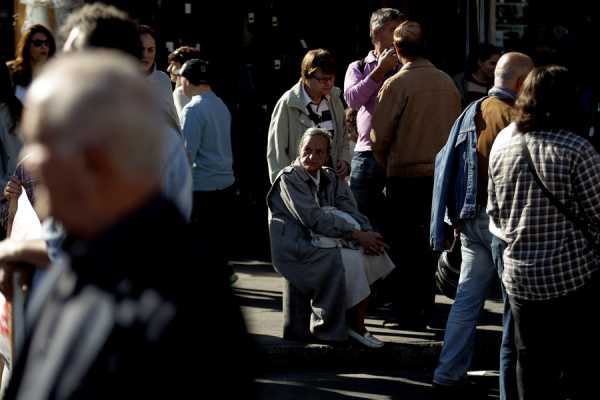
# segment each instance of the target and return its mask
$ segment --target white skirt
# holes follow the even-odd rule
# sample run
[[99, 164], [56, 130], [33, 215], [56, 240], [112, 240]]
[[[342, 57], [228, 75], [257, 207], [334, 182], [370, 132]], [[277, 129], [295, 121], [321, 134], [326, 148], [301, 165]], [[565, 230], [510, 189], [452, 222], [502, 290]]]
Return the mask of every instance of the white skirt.
[[371, 292], [370, 287], [374, 282], [387, 276], [395, 267], [389, 256], [385, 253], [379, 256], [365, 255], [361, 249], [356, 250], [345, 248], [340, 249], [345, 272], [346, 300], [348, 309], [356, 305], [369, 296]]

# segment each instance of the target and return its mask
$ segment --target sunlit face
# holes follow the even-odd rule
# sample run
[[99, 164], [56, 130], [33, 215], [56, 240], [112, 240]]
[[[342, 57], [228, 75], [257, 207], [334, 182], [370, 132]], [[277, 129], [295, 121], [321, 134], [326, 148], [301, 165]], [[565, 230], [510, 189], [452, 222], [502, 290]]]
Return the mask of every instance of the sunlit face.
[[51, 215], [62, 222], [68, 230], [74, 233], [82, 232], [85, 221], [89, 220], [85, 206], [87, 193], [85, 186], [90, 180], [90, 176], [86, 172], [86, 163], [82, 155], [77, 152], [68, 153], [57, 149], [53, 138], [54, 132], [48, 129], [43, 117], [44, 111], [39, 109], [36, 104], [30, 104], [24, 113], [23, 130], [26, 141], [22, 153], [26, 170], [36, 179], [35, 191], [36, 201], [36, 210], [41, 219]]
[[179, 77], [175, 72], [177, 71], [181, 68], [182, 64], [177, 61], [171, 61], [167, 69], [167, 71], [169, 74], [172, 82], [180, 84], [180, 82], [179, 81], [178, 83]]
[[313, 75], [305, 80], [305, 84], [308, 88], [311, 97], [322, 97], [330, 94], [335, 82], [335, 75], [331, 74], [327, 74], [323, 73], [319, 68]]
[[180, 81], [180, 84], [183, 92], [186, 96], [191, 98], [193, 96], [192, 89], [192, 85], [188, 79], [182, 76], [179, 77]]
[[314, 174], [324, 165], [328, 158], [328, 140], [321, 136], [313, 136], [307, 139], [306, 139], [301, 148], [300, 157], [302, 165], [307, 172]]
[[396, 21], [392, 20], [387, 22], [379, 29], [373, 32], [373, 43], [379, 42], [382, 49], [391, 48], [393, 47], [393, 35], [394, 31], [399, 24], [400, 26], [400, 21]]
[[48, 37], [42, 32], [39, 32], [32, 35], [32, 38], [30, 44], [30, 57], [32, 63], [43, 63], [48, 60], [49, 54], [50, 42]]
[[142, 34], [140, 37], [142, 44], [143, 49], [142, 58], [142, 62], [144, 69], [146, 73], [150, 73], [155, 61], [156, 51], [156, 44], [154, 38], [149, 34]]
[[500, 54], [495, 54], [483, 62], [479, 62], [479, 67], [485, 76], [489, 81], [493, 81], [494, 79], [494, 73], [496, 65], [500, 57]]

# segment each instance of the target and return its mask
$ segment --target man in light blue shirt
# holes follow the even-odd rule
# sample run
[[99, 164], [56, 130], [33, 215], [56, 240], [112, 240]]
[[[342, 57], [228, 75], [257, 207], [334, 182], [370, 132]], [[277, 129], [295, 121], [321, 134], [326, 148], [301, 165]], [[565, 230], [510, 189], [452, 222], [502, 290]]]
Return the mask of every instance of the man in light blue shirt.
[[188, 155], [192, 163], [193, 187], [193, 198], [192, 223], [199, 237], [210, 242], [223, 258], [224, 265], [227, 261], [227, 250], [224, 244], [225, 230], [228, 225], [228, 216], [232, 213], [235, 194], [234, 184], [235, 180], [232, 166], [233, 162], [231, 143], [231, 115], [226, 105], [211, 89], [211, 66], [206, 60], [192, 59], [186, 62], [179, 71], [183, 93], [191, 99], [182, 112], [182, 129]]
[[193, 59], [185, 63], [180, 72], [184, 94], [192, 99], [184, 108], [182, 114], [182, 123], [187, 152], [193, 164], [193, 192], [208, 192], [226, 189], [234, 183], [232, 164], [231, 135], [230, 131], [231, 123], [231, 115], [223, 101], [213, 92], [209, 83], [209, 64], [204, 60]]

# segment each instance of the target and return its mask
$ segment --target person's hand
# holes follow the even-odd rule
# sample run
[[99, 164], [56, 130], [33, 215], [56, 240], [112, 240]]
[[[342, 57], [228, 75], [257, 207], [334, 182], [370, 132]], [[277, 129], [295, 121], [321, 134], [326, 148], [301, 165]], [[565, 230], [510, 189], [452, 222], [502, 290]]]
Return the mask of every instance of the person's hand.
[[377, 68], [381, 69], [381, 71], [385, 74], [390, 71], [394, 69], [398, 65], [399, 61], [396, 52], [394, 48], [388, 48], [383, 51], [379, 56], [378, 61]]
[[385, 244], [382, 235], [377, 232], [371, 231], [357, 231], [359, 230], [353, 232], [352, 237], [359, 242], [364, 251], [368, 255], [380, 255], [384, 254], [384, 248]]
[[22, 191], [22, 186], [20, 182], [15, 176], [11, 177], [9, 181], [8, 181], [3, 193], [5, 198], [10, 201], [14, 196], [15, 199], [19, 197]]
[[347, 161], [342, 160], [338, 160], [336, 166], [336, 173], [340, 178], [344, 179], [348, 176], [350, 168]]

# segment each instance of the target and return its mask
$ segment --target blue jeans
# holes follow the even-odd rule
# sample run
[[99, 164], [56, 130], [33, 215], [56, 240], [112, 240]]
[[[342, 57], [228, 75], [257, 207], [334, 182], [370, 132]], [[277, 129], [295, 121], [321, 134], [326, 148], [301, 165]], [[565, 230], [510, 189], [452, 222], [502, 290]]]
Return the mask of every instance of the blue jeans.
[[491, 245], [493, 236], [489, 230], [489, 218], [482, 209], [474, 220], [465, 220], [461, 235], [461, 245], [462, 263], [456, 297], [449, 314], [444, 337], [444, 342], [438, 365], [434, 373], [433, 381], [438, 384], [447, 385], [457, 384], [466, 377], [467, 370], [470, 366], [474, 349], [476, 326], [482, 311], [489, 287], [497, 273], [492, 257]]
[[386, 182], [386, 177], [385, 170], [376, 162], [371, 151], [364, 151], [362, 152], [354, 152], [351, 164], [350, 187], [358, 206], [359, 211], [369, 218], [370, 223], [377, 231], [382, 232], [382, 217], [385, 212], [385, 198], [383, 192]]
[[514, 400], [518, 399], [516, 376], [516, 371], [517, 355], [515, 346], [514, 329], [514, 322], [509, 302], [505, 288], [502, 282], [503, 262], [502, 258], [506, 243], [498, 238], [494, 237], [492, 243], [492, 255], [499, 274], [504, 307], [503, 312], [503, 332], [500, 350], [500, 364], [499, 371], [500, 375], [499, 388], [501, 400]]

